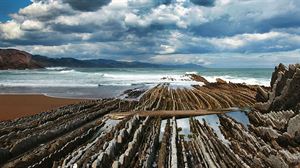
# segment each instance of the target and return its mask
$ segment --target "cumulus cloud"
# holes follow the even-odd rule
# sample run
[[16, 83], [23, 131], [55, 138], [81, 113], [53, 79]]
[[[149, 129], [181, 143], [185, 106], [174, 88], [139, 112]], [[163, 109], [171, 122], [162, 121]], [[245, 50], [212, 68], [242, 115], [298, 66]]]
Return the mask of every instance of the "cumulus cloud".
[[21, 24], [21, 28], [22, 30], [35, 31], [40, 30], [44, 27], [43, 23], [38, 21], [32, 20], [26, 20]]
[[183, 6], [179, 3], [180, 4], [174, 4], [166, 6], [167, 5], [160, 5], [159, 7], [152, 9], [149, 13], [142, 15], [138, 16], [135, 14], [129, 13], [126, 18], [125, 22], [129, 25], [145, 27], [152, 25], [171, 26], [176, 26], [176, 28], [187, 28], [190, 26], [198, 25], [203, 23], [207, 21], [206, 20], [203, 15], [203, 11], [199, 8], [195, 7], [188, 7], [188, 8]]
[[67, 5], [63, 3], [59, 0], [45, 0], [43, 1], [33, 1], [33, 3], [28, 6], [24, 8], [19, 10], [19, 12], [11, 15], [13, 19], [20, 22], [20, 21], [29, 20], [27, 19], [39, 20], [45, 22], [46, 22], [50, 21], [54, 19], [58, 16], [65, 15], [72, 15], [76, 13]]
[[23, 35], [24, 34], [21, 29], [19, 24], [14, 21], [8, 21], [8, 22], [1, 24], [0, 25], [0, 38], [4, 40], [8, 40], [21, 38]]
[[[297, 51], [300, 47], [300, 1], [296, 0], [249, 0], [245, 1], [237, 0], [118, 0], [97, 0], [93, 1], [73, 0], [33, 0], [30, 5], [11, 15], [12, 19], [0, 24], [0, 47], [17, 47], [30, 52], [38, 53], [55, 57], [68, 56], [85, 59], [90, 58], [109, 58], [123, 60], [134, 60], [155, 62], [186, 63], [191, 61], [195, 63], [204, 64], [210, 66], [216, 66], [216, 62], [220, 63], [215, 55], [223, 55], [225, 60], [224, 53], [231, 53], [237, 57], [226, 62], [228, 64], [232, 61], [244, 61], [253, 58], [260, 58], [261, 54], [272, 53], [275, 60], [281, 61], [280, 56], [275, 53]], [[268, 54], [268, 58], [273, 57]]]

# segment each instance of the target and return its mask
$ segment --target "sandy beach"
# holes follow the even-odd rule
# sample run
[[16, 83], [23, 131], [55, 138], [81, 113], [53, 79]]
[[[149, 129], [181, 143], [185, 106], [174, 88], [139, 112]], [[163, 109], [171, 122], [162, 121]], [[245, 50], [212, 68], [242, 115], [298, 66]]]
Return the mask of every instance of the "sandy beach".
[[24, 94], [23, 95], [17, 94], [2, 94], [4, 95], [0, 95], [0, 120], [6, 120], [13, 119], [26, 116], [35, 114], [55, 108], [66, 105], [70, 104], [77, 103], [84, 100], [78, 99], [73, 99], [59, 98], [49, 97], [44, 95]]

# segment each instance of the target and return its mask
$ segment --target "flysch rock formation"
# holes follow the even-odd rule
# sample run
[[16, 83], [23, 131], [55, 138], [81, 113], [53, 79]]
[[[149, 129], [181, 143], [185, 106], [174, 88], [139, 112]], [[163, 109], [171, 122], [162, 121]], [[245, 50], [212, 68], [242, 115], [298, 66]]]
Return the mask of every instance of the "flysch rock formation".
[[292, 110], [299, 111], [300, 109], [300, 64], [294, 64], [296, 65], [291, 64], [287, 69], [283, 64], [279, 64], [275, 69], [275, 70], [272, 75], [270, 86], [271, 86], [271, 91], [268, 92], [261, 88], [258, 91], [258, 97], [263, 97], [259, 101], [255, 106], [255, 108], [262, 112], [278, 111], [283, 110]]
[[[296, 97], [298, 92], [294, 89], [299, 85], [298, 76], [298, 65], [290, 65], [289, 71], [280, 65], [273, 74], [270, 91], [267, 87], [252, 86], [227, 82], [206, 83], [205, 85], [187, 87], [175, 87], [167, 83], [160, 84], [144, 92], [132, 93], [134, 99], [107, 99], [88, 101], [63, 107], [31, 116], [13, 120], [0, 122], [0, 166], [5, 168], [10, 167], [40, 167], [45, 168], [49, 167], [72, 168], [80, 167], [95, 168], [132, 168], [147, 167], [170, 168], [235, 167], [247, 168], [252, 167], [300, 167], [300, 114], [297, 106], [299, 102], [289, 100], [289, 95]], [[190, 135], [183, 136], [175, 116], [164, 120], [158, 117], [143, 117], [136, 115], [130, 115], [120, 120], [109, 118], [109, 114], [143, 110], [151, 113], [151, 111], [167, 110], [171, 111], [178, 110], [185, 111], [201, 109], [213, 110], [231, 108], [231, 107], [248, 108], [252, 110], [247, 113], [250, 123], [247, 127], [227, 114], [219, 114], [220, 130], [227, 142], [220, 139], [213, 127], [206, 120], [201, 121], [194, 117], [189, 118]], [[261, 110], [256, 107], [263, 107], [265, 103], [269, 103], [268, 107]], [[204, 82], [203, 77], [194, 77]], [[135, 91], [127, 91], [128, 95]]]
[[240, 108], [252, 106], [255, 103], [256, 87], [239, 84], [230, 83], [226, 84], [222, 83], [210, 83], [206, 85], [202, 86], [196, 85], [191, 88], [181, 88], [176, 87], [174, 88], [167, 83], [163, 83], [145, 92], [143, 96], [141, 97], [135, 110], [153, 111], [156, 110], [188, 110], [207, 109], [211, 109], [211, 110], [228, 108], [233, 107], [240, 107]]
[[[220, 116], [221, 129], [224, 136], [231, 142], [230, 147], [248, 166], [253, 167], [279, 167], [283, 168], [294, 167], [299, 166], [300, 160], [300, 152], [299, 143], [295, 141], [295, 136], [291, 135], [286, 132], [277, 130], [276, 127], [269, 126], [260, 126], [262, 125], [255, 126], [250, 123], [248, 131], [244, 126], [228, 116], [224, 115], [225, 116]], [[272, 118], [274, 113], [263, 117]], [[254, 118], [250, 120], [255, 120], [254, 115], [250, 115]]]

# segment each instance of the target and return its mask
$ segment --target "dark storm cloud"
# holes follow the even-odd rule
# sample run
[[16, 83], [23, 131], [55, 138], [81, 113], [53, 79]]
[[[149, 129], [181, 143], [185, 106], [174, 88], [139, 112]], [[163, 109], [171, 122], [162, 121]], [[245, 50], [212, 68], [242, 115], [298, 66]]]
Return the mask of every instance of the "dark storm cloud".
[[191, 2], [197, 5], [204, 6], [208, 6], [206, 7], [210, 6], [214, 6], [215, 2], [215, 0], [190, 0]]
[[202, 24], [198, 26], [191, 27], [190, 30], [192, 32], [196, 35], [198, 36], [209, 37], [215, 37], [232, 36], [237, 34], [248, 33], [258, 31], [253, 29], [253, 23], [242, 24], [239, 22], [230, 21], [230, 16], [226, 15], [228, 16], [223, 16], [221, 17], [206, 23]]
[[157, 5], [164, 4], [166, 5], [171, 4], [172, 0], [157, 0]]
[[262, 26], [268, 29], [277, 28], [289, 28], [300, 27], [300, 10], [296, 11], [292, 11], [288, 13], [274, 17], [264, 20], [261, 22], [260, 26]]
[[103, 6], [107, 5], [112, 1], [110, 0], [63, 0], [64, 2], [69, 4], [73, 9], [81, 11], [93, 11], [97, 10]]
[[230, 15], [225, 15], [217, 18], [209, 22], [200, 25], [189, 27], [190, 31], [199, 36], [208, 37], [216, 37], [233, 36], [238, 34], [251, 33], [264, 33], [269, 32], [273, 30], [285, 28], [300, 28], [300, 10], [291, 12], [282, 14], [262, 19], [249, 18], [241, 16], [236, 20], [232, 19]]
[[74, 43], [72, 42], [77, 41], [82, 40], [78, 37], [74, 36], [71, 34], [63, 34], [59, 32], [54, 32], [56, 33], [50, 32], [47, 33], [43, 32], [44, 33], [38, 32], [33, 32], [29, 31], [21, 38], [23, 39], [7, 39], [2, 41], [6, 43], [6, 44], [10, 46], [21, 45], [39, 45], [52, 46], [61, 45], [67, 43]]
[[55, 31], [65, 33], [92, 33], [96, 32], [97, 28], [99, 30], [101, 27], [100, 26], [96, 24], [82, 25], [70, 25], [60, 24], [59, 23], [51, 25], [51, 28]]

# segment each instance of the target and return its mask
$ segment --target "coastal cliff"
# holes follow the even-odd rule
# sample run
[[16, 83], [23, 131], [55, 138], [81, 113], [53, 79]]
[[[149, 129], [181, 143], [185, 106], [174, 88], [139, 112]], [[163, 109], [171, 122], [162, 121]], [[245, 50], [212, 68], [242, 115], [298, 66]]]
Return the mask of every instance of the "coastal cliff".
[[29, 69], [42, 68], [42, 67], [39, 63], [32, 59], [32, 55], [26, 52], [18, 50], [12, 49], [0, 49], [0, 70], [11, 69]]

